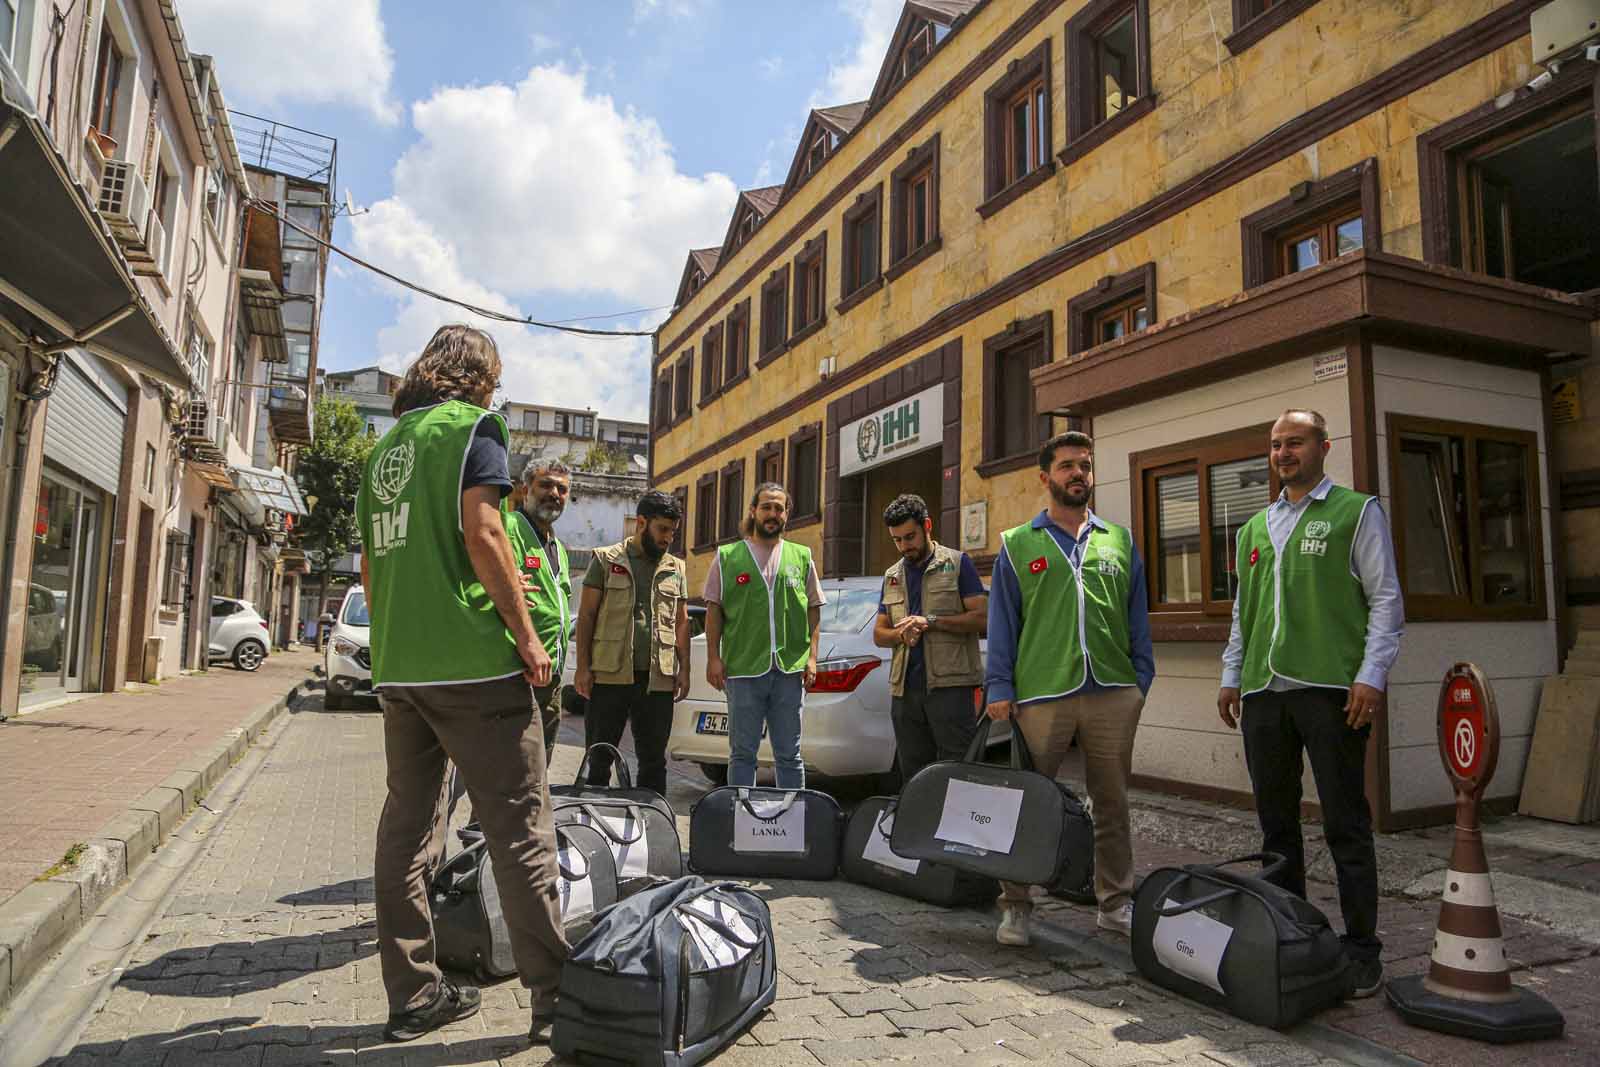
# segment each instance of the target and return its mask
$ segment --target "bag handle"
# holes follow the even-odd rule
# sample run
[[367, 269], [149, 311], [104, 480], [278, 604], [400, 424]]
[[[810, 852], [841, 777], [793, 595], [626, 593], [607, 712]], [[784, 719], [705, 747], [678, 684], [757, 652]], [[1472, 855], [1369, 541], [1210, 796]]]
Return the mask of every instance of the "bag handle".
[[[673, 906], [673, 910], [683, 909], [688, 903], [714, 891], [743, 891], [746, 887], [739, 883], [728, 881], [713, 883], [709, 883], [681, 898]], [[691, 912], [695, 918], [704, 921], [730, 940], [746, 948], [753, 948], [760, 944], [759, 934], [757, 941], [746, 941], [720, 921], [699, 912]], [[723, 900], [723, 904], [747, 920], [753, 928], [759, 928], [762, 922], [759, 918], [728, 900]]]
[[1234, 857], [1216, 864], [1209, 865], [1212, 869], [1252, 862], [1260, 862], [1263, 868], [1258, 877], [1269, 879], [1283, 869], [1287, 863], [1286, 857], [1278, 853], [1264, 851]]
[[[1035, 771], [1035, 766], [1030, 751], [1013, 714], [1010, 718], [1012, 737], [1011, 741], [1010, 766], [1012, 770]], [[991, 727], [994, 720], [984, 715], [963, 758], [963, 762], [978, 764], [983, 763], [983, 754], [986, 748]]]
[[585, 803], [578, 806], [592, 821], [591, 825], [617, 844], [630, 845], [639, 842], [645, 835], [644, 824], [636, 805], [627, 805], [627, 810], [635, 825], [636, 831], [630, 838], [618, 831], [589, 804]]
[[750, 790], [745, 787], [740, 787], [738, 793], [738, 801], [751, 816], [762, 822], [774, 822], [788, 812], [793, 806], [798, 797], [798, 791], [785, 791], [781, 804], [774, 814], [766, 816], [757, 813], [750, 801]]
[[613, 766], [620, 789], [633, 789], [632, 778], [625, 759], [619, 749], [613, 745], [602, 742], [591, 746], [586, 750], [578, 768], [573, 782], [574, 788], [582, 788], [586, 783], [585, 774], [588, 768], [591, 755], [597, 749], [608, 749], [613, 755]]
[[[587, 880], [590, 875], [590, 866], [586, 857], [579, 848], [568, 840], [563, 828], [557, 826], [556, 830], [557, 842], [557, 864], [559, 873], [569, 882], [573, 882]], [[576, 857], [581, 859], [581, 870], [570, 870], [561, 860], [562, 851], [567, 852], [570, 857]]]
[[896, 798], [887, 803], [874, 821], [874, 831], [886, 841], [890, 840], [891, 834], [883, 830], [883, 822], [896, 814], [898, 803]]
[[[1173, 917], [1193, 911], [1204, 906], [1232, 896], [1239, 892], [1237, 888], [1227, 887], [1220, 890], [1186, 902], [1169, 906], [1159, 906], [1155, 908], [1156, 914], [1165, 917]], [[1186, 876], [1184, 880], [1186, 882], [1193, 876]]]

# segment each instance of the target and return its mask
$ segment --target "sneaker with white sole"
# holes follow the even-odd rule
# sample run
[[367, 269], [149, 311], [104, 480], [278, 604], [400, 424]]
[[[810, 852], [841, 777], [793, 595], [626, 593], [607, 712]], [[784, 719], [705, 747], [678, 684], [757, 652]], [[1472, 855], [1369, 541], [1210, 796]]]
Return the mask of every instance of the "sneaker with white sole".
[[996, 940], [999, 944], [1019, 947], [1031, 945], [1030, 918], [1030, 910], [1019, 905], [1001, 905], [1001, 919], [996, 935]]
[[1120, 907], [1109, 911], [1099, 911], [1097, 918], [1097, 925], [1101, 929], [1126, 936], [1131, 936], [1133, 916], [1133, 909], [1131, 904], [1125, 904]]

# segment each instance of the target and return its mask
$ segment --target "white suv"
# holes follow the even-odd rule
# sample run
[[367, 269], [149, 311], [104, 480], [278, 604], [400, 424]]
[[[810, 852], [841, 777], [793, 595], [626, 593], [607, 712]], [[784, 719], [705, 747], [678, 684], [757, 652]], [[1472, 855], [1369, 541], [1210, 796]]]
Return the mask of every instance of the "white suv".
[[327, 710], [341, 710], [347, 707], [356, 693], [372, 695], [370, 641], [370, 621], [363, 588], [357, 584], [349, 590], [342, 604], [325, 648], [325, 667], [326, 685], [324, 705]]

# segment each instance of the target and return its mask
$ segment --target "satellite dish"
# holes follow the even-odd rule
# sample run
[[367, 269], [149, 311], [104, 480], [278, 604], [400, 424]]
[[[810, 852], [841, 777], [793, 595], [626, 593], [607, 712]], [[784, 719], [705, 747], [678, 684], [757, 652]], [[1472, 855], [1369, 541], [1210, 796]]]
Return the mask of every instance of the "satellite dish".
[[646, 456], [637, 453], [632, 455], [632, 460], [635, 465], [642, 469], [648, 469], [648, 461]]

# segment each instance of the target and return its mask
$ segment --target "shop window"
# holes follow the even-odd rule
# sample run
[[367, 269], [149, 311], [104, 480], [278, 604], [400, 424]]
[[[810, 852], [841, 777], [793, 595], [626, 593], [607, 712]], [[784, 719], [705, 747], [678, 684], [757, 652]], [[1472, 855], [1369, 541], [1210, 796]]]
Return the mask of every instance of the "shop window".
[[746, 513], [745, 502], [744, 477], [745, 462], [741, 459], [729, 463], [721, 470], [719, 490], [721, 505], [718, 538], [724, 541], [736, 539], [741, 536], [743, 522]]
[[1016, 63], [985, 95], [985, 199], [978, 212], [986, 217], [1037, 184], [1053, 170], [1050, 89], [1050, 43], [1048, 39]]
[[719, 323], [708, 331], [703, 338], [701, 348], [701, 369], [700, 402], [703, 406], [717, 395], [720, 389], [723, 369], [723, 325]]
[[1301, 182], [1292, 187], [1286, 198], [1248, 216], [1242, 221], [1244, 282], [1246, 289], [1316, 266], [1357, 250], [1378, 251], [1380, 234], [1376, 161], [1368, 160], [1319, 182]]
[[724, 361], [722, 389], [726, 390], [744, 379], [748, 374], [750, 301], [746, 297], [730, 313], [723, 328]]
[[674, 408], [674, 421], [681, 421], [690, 415], [692, 408], [693, 350], [688, 354], [684, 355], [679, 361], [675, 369], [674, 380], [675, 399]]
[[880, 278], [881, 217], [881, 186], [875, 186], [870, 190], [859, 195], [855, 204], [845, 212], [843, 220], [843, 259], [842, 296], [848, 298]]
[[792, 343], [820, 327], [825, 317], [826, 238], [826, 232], [807, 243], [794, 261], [794, 333], [790, 339]]
[[1075, 354], [1147, 328], [1155, 319], [1155, 267], [1152, 262], [1120, 275], [1103, 277], [1094, 288], [1070, 300], [1068, 304], [1068, 353]]
[[1546, 618], [1537, 436], [1531, 432], [1391, 414], [1388, 421], [1394, 538], [1408, 618], [1425, 620], [1508, 619]]
[[703, 475], [697, 480], [695, 492], [694, 527], [695, 532], [694, 541], [696, 549], [703, 549], [715, 544], [717, 533], [717, 500], [718, 476], [714, 472]]
[[1051, 417], [1035, 412], [1030, 371], [1051, 361], [1051, 316], [1047, 313], [1014, 323], [1007, 330], [985, 341], [983, 360], [983, 461], [977, 471], [985, 476], [1026, 467], [1036, 462], [1038, 448], [1050, 434]]
[[820, 518], [821, 508], [820, 492], [821, 478], [821, 423], [810, 423], [789, 438], [789, 479], [787, 486], [791, 499], [791, 524]]
[[1149, 54], [1149, 25], [1148, 0], [1092, 0], [1067, 23], [1065, 37], [1069, 69], [1067, 146], [1062, 155], [1069, 162], [1100, 143], [1150, 109], [1153, 102]]
[[892, 172], [890, 184], [890, 279], [897, 274], [896, 267], [909, 266], [912, 257], [931, 252], [939, 245], [939, 160], [940, 136], [936, 132], [930, 140], [910, 153], [904, 162]]
[[771, 273], [761, 292], [761, 347], [759, 363], [779, 355], [787, 343], [788, 327], [788, 289], [789, 269], [787, 265]]
[[1135, 535], [1148, 562], [1150, 610], [1178, 615], [1229, 616], [1238, 583], [1237, 534], [1251, 516], [1268, 506], [1279, 489], [1268, 460], [1269, 424], [1177, 446], [1133, 454], [1130, 460], [1136, 497]]

